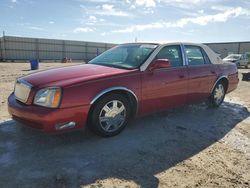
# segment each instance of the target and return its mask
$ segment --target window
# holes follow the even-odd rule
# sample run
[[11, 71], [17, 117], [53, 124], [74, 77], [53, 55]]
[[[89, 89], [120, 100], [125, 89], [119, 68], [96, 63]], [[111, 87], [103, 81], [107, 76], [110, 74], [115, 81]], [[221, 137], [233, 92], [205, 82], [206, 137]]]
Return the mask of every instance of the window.
[[156, 57], [158, 59], [168, 59], [172, 67], [178, 67], [183, 66], [183, 62], [182, 57], [181, 49], [179, 45], [176, 45], [172, 46], [167, 46], [162, 49], [158, 54]]
[[211, 64], [211, 62], [206, 52], [204, 52], [206, 51], [202, 49], [202, 51], [205, 61], [206, 64]]
[[[126, 57], [127, 59], [128, 54], [126, 49], [124, 48], [119, 48], [121, 49], [117, 49], [116, 53], [110, 54], [108, 58], [108, 61], [115, 62], [121, 62], [125, 61]], [[103, 60], [106, 60], [104, 57]]]
[[185, 46], [185, 50], [188, 60], [188, 65], [199, 65], [206, 64], [206, 62], [204, 58], [200, 47], [196, 46]]
[[113, 48], [103, 53], [95, 58], [88, 63], [90, 64], [94, 64], [113, 67], [129, 69], [134, 69], [139, 67], [149, 56], [156, 48], [158, 46], [154, 44], [125, 44]]

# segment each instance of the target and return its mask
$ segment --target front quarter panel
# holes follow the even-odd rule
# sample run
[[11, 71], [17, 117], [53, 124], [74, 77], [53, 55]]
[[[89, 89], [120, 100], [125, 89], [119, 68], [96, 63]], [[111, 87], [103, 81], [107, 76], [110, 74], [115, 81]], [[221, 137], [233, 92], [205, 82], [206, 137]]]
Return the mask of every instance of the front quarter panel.
[[63, 90], [63, 96], [61, 104], [61, 108], [66, 108], [76, 106], [90, 105], [91, 101], [101, 92], [109, 88], [114, 87], [124, 87], [134, 92], [138, 99], [140, 98], [140, 72], [138, 71], [132, 71], [132, 72], [120, 75], [114, 76], [108, 77], [110, 78], [99, 79], [78, 84], [66, 87]]

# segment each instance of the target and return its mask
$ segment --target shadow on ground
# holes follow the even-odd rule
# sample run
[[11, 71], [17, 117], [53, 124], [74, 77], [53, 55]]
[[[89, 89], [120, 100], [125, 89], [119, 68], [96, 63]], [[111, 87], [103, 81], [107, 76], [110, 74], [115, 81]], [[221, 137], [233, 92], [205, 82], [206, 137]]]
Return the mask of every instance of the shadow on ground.
[[109, 138], [101, 138], [89, 132], [78, 132], [59, 135], [46, 135], [23, 127], [12, 121], [8, 121], [0, 124], [0, 187], [20, 187], [29, 185], [31, 187], [75, 187], [92, 183], [99, 179], [104, 179], [112, 177], [122, 179], [131, 180], [143, 187], [158, 187], [158, 179], [153, 175], [157, 174], [198, 153], [223, 137], [241, 121], [249, 117], [249, 113], [245, 107], [237, 104], [225, 102], [219, 109], [207, 109], [204, 104], [190, 106], [152, 115], [134, 120], [128, 126], [123, 133], [115, 137]]

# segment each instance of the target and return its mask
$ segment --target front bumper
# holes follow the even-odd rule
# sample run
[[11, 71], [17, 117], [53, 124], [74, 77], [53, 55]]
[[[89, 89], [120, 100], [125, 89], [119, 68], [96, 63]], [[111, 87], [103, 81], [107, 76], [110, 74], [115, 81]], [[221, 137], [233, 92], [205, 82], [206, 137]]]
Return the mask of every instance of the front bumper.
[[[26, 126], [46, 132], [63, 132], [61, 131], [80, 129], [84, 127], [86, 123], [90, 105], [67, 108], [62, 108], [54, 109], [43, 107], [32, 105], [26, 105], [16, 100], [13, 92], [8, 99], [8, 110], [14, 120], [20, 122]], [[57, 129], [58, 125], [63, 125], [71, 122], [75, 122], [75, 126], [59, 130]]]

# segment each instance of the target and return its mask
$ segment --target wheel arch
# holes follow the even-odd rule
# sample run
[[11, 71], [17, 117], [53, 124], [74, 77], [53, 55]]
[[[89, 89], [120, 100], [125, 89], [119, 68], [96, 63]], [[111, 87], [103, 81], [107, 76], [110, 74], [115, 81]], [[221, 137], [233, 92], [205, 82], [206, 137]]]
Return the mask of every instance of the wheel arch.
[[[115, 87], [112, 87], [105, 89], [97, 94], [91, 101], [90, 104], [91, 104], [90, 111], [92, 110], [96, 102], [106, 95], [114, 93], [118, 94], [125, 95], [125, 97], [129, 100], [131, 107], [132, 112], [132, 116], [135, 116], [137, 114], [139, 106], [138, 98], [135, 93], [131, 90], [125, 87], [119, 86]], [[137, 107], [133, 108], [134, 104]]]
[[217, 83], [219, 83], [221, 81], [223, 84], [225, 88], [225, 91], [227, 91], [229, 83], [228, 76], [224, 75], [222, 76], [221, 76], [217, 79], [212, 88], [211, 93], [212, 93]]

